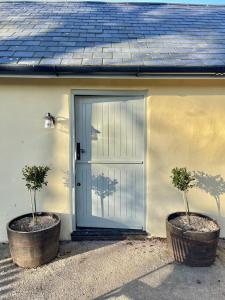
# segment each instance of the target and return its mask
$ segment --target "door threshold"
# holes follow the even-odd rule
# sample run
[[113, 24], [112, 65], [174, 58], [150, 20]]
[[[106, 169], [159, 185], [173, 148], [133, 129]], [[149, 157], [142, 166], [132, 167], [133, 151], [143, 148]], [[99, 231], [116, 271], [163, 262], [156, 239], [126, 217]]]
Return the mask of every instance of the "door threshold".
[[123, 240], [141, 240], [146, 239], [148, 235], [146, 231], [141, 230], [137, 229], [123, 229], [105, 228], [101, 228], [77, 227], [77, 230], [72, 232], [71, 237], [72, 241], [99, 241], [106, 240], [104, 241]]

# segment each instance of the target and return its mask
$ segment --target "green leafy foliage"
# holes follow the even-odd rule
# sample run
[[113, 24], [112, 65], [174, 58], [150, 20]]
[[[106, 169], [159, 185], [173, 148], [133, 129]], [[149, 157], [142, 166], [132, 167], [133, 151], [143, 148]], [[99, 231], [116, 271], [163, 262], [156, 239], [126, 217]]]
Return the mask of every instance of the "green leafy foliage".
[[186, 192], [195, 185], [194, 183], [195, 179], [191, 174], [191, 172], [187, 171], [187, 169], [185, 167], [181, 168], [177, 168], [177, 167], [172, 169], [172, 177], [171, 175], [173, 185], [178, 189], [181, 191], [186, 191]]
[[177, 167], [172, 169], [172, 177], [171, 175], [173, 185], [179, 190], [182, 192], [185, 206], [187, 220], [189, 225], [190, 225], [190, 217], [189, 204], [187, 196], [187, 191], [195, 185], [195, 176], [194, 178], [188, 170], [184, 167], [182, 168], [177, 168]]
[[48, 182], [46, 180], [47, 174], [50, 169], [48, 166], [27, 166], [27, 165], [22, 169], [23, 178], [26, 182], [26, 186], [29, 191], [35, 191], [40, 190], [43, 186], [47, 186]]
[[30, 193], [30, 197], [33, 220], [33, 224], [37, 224], [37, 211], [36, 196], [36, 192], [41, 189], [42, 189], [43, 186], [47, 186], [48, 182], [46, 180], [47, 174], [50, 169], [48, 166], [30, 166], [26, 165], [22, 170], [23, 177], [22, 179], [26, 181], [26, 186], [28, 190]]

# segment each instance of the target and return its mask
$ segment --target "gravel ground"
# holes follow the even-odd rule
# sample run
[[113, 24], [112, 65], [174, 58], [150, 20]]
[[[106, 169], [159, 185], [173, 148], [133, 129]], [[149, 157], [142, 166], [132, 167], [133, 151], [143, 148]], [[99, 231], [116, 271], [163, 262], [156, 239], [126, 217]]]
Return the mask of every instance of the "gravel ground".
[[32, 217], [25, 217], [16, 221], [15, 221], [11, 224], [11, 228], [14, 230], [20, 231], [27, 232], [35, 231], [48, 228], [52, 226], [56, 223], [56, 219], [51, 216], [37, 216], [36, 219], [36, 224], [34, 224], [33, 219]]
[[179, 216], [169, 221], [177, 227], [181, 228], [182, 230], [186, 231], [205, 232], [209, 232], [213, 231], [218, 230], [218, 225], [213, 221], [203, 217], [198, 216], [194, 216], [190, 215], [190, 225], [188, 224], [188, 220], [186, 216], [187, 215], [182, 216]]
[[218, 259], [212, 267], [208, 268], [191, 268], [173, 263], [171, 257], [168, 255], [165, 240], [153, 239], [142, 241], [98, 242], [76, 242], [62, 243], [60, 251], [60, 255], [55, 261], [37, 269], [23, 270], [17, 267], [12, 263], [10, 258], [4, 259], [7, 255], [7, 251], [0, 247], [0, 287], [0, 299], [36, 300], [47, 299], [79, 300], [88, 299], [131, 299], [143, 300], [145, 299], [156, 300], [200, 299], [209, 300], [225, 299], [225, 266], [223, 261]]

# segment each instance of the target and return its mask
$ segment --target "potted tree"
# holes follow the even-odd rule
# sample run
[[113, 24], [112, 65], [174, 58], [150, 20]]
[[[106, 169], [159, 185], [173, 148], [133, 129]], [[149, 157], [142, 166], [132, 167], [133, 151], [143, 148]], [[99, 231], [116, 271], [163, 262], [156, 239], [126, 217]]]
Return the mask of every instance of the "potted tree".
[[49, 183], [46, 180], [47, 174], [50, 169], [48, 166], [25, 166], [22, 171], [23, 178], [26, 182], [26, 186], [29, 192], [30, 196], [31, 210], [32, 212], [18, 217], [10, 221], [7, 225], [7, 231], [11, 255], [14, 262], [18, 265], [25, 268], [30, 268], [39, 266], [48, 262], [55, 258], [58, 252], [60, 227], [60, 219], [56, 214], [43, 212], [37, 212], [36, 193]]
[[190, 266], [197, 266], [201, 267], [205, 266], [209, 266], [215, 261], [216, 251], [218, 243], [220, 228], [216, 221], [205, 215], [189, 211], [189, 204], [187, 194], [190, 188], [195, 187], [195, 179], [186, 168], [173, 168], [171, 177], [173, 185], [180, 191], [182, 192], [185, 208], [185, 212], [177, 212], [170, 214], [167, 218], [166, 223], [167, 237], [170, 251], [173, 253], [175, 261], [183, 263]]

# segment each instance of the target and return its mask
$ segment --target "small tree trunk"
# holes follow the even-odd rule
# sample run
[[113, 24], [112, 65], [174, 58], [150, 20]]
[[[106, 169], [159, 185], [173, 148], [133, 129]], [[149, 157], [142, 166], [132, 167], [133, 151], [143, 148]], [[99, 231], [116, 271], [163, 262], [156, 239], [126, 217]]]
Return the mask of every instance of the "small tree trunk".
[[33, 223], [35, 223], [35, 219], [34, 208], [32, 196], [32, 191], [30, 190], [29, 189], [30, 195], [31, 209], [32, 211]]
[[36, 200], [36, 190], [34, 190], [34, 204], [35, 218], [35, 224], [37, 224], [37, 213]]
[[190, 217], [189, 204], [188, 203], [186, 191], [183, 191], [183, 196], [184, 202], [186, 213], [187, 220], [189, 225], [190, 225]]

